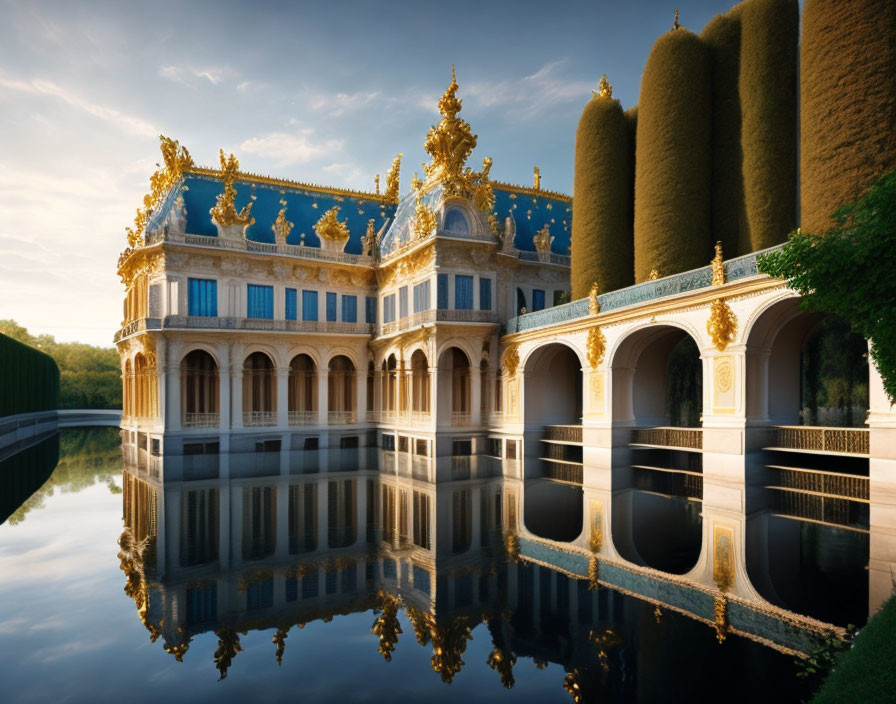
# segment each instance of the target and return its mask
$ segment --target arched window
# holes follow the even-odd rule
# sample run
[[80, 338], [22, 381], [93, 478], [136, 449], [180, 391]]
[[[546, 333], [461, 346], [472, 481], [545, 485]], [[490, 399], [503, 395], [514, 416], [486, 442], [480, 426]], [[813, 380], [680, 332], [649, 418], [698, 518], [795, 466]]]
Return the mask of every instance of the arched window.
[[455, 207], [451, 207], [446, 210], [444, 224], [444, 229], [448, 231], [465, 234], [469, 234], [470, 230], [469, 223], [466, 216], [461, 208]]
[[276, 407], [274, 369], [271, 359], [265, 354], [261, 352], [254, 352], [246, 358], [243, 368], [243, 405], [244, 425], [253, 426], [272, 425], [276, 424]]
[[355, 375], [355, 368], [350, 359], [343, 355], [339, 355], [330, 360], [328, 379], [328, 400], [329, 422], [333, 424], [354, 423], [355, 395], [354, 383]]
[[428, 413], [430, 409], [430, 390], [426, 357], [422, 350], [417, 349], [413, 354], [411, 358], [412, 394], [412, 411], [418, 413]]
[[220, 421], [219, 410], [219, 390], [217, 365], [211, 355], [203, 350], [194, 350], [185, 356], [181, 364], [181, 396], [182, 420], [185, 427], [217, 427]]
[[289, 371], [288, 394], [288, 415], [290, 425], [313, 424], [316, 420], [316, 400], [315, 367], [313, 360], [306, 354], [300, 354], [291, 359]]

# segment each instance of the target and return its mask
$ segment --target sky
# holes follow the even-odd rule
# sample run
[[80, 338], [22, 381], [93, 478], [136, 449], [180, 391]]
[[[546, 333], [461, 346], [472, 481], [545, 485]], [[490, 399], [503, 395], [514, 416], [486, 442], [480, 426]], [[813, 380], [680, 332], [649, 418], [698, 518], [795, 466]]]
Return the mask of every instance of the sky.
[[464, 116], [479, 139], [470, 164], [493, 157], [493, 179], [531, 186], [534, 164], [540, 167], [543, 188], [571, 194], [575, 130], [581, 111], [605, 72], [624, 108], [637, 104], [641, 75], [654, 39], [671, 28], [676, 6], [682, 25], [698, 33], [713, 15], [728, 11], [734, 0], [645, 0], [422, 2], [193, 2], [43, 2], [39, 0], [0, 1], [0, 319], [14, 318], [33, 334], [53, 334], [57, 339], [109, 346], [122, 318], [123, 288], [116, 274], [117, 256], [126, 247], [125, 231], [148, 188], [148, 180], [160, 159], [158, 135], [179, 139], [199, 165], [216, 166], [219, 147], [238, 156], [243, 170], [312, 183], [372, 190], [375, 173], [384, 175], [396, 154], [403, 151], [401, 191], [408, 190], [414, 168], [428, 158], [422, 147], [428, 127], [438, 121], [437, 102], [450, 81], [450, 66], [455, 63]]

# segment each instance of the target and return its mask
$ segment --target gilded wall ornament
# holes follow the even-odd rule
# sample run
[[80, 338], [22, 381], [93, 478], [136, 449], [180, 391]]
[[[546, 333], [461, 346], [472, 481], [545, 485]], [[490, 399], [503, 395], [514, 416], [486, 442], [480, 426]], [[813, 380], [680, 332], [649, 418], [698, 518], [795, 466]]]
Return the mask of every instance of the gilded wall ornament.
[[494, 207], [495, 199], [491, 183], [489, 179], [489, 172], [492, 164], [492, 160], [489, 156], [483, 159], [483, 167], [478, 177], [471, 179], [473, 190], [473, 202], [475, 207], [482, 213], [488, 213], [492, 211]]
[[369, 219], [366, 231], [361, 240], [362, 250], [362, 256], [374, 255], [376, 248], [377, 238], [374, 226], [375, 219]]
[[314, 226], [314, 229], [321, 241], [321, 249], [340, 252], [344, 250], [345, 245], [348, 241], [350, 234], [347, 224], [347, 220], [341, 222], [338, 220], [339, 206], [335, 206], [324, 213]]
[[600, 311], [600, 307], [598, 298], [599, 292], [599, 287], [596, 281], [594, 282], [589, 293], [589, 300], [588, 311], [589, 315], [597, 315]]
[[660, 276], [658, 269], [654, 268], [649, 272], [648, 279], [649, 281], [657, 280], [661, 277]]
[[436, 228], [437, 224], [437, 220], [433, 211], [422, 202], [422, 192], [418, 190], [416, 200], [415, 214], [412, 228], [414, 240], [418, 240], [423, 239], [430, 235]]
[[603, 361], [606, 347], [606, 339], [600, 327], [596, 326], [589, 330], [586, 344], [587, 350], [587, 356], [590, 366], [594, 369], [598, 367]]
[[719, 286], [725, 284], [725, 276], [723, 260], [722, 244], [719, 240], [715, 246], [715, 256], [711, 262], [712, 270], [712, 286]]
[[287, 203], [285, 199], [280, 199], [281, 208], [274, 223], [271, 228], [274, 234], [276, 244], [286, 244], [287, 238], [294, 226], [285, 216]]
[[239, 168], [239, 162], [233, 154], [226, 159], [222, 148], [219, 152], [219, 158], [221, 169], [221, 177], [224, 184], [224, 192], [217, 196], [216, 205], [209, 211], [213, 223], [219, 228], [219, 236], [226, 236], [221, 230], [234, 226], [241, 228], [244, 236], [246, 227], [253, 225], [256, 220], [250, 215], [253, 202], [249, 203], [238, 212], [235, 207], [236, 190], [234, 185]]
[[710, 316], [707, 322], [707, 331], [711, 338], [713, 343], [717, 350], [724, 351], [735, 338], [738, 323], [734, 313], [723, 299], [719, 298], [711, 304]]
[[515, 377], [520, 360], [518, 349], [517, 345], [512, 345], [505, 351], [503, 359], [505, 369], [510, 378]]

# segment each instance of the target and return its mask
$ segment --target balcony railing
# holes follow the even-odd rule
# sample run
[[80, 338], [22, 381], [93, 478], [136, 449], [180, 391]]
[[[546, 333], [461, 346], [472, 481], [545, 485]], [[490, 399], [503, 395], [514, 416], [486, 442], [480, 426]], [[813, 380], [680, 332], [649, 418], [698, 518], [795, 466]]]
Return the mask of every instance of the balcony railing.
[[140, 331], [149, 330], [157, 330], [162, 328], [162, 322], [160, 318], [139, 318], [128, 323], [115, 333], [114, 340], [116, 343], [122, 339]]
[[801, 451], [837, 453], [860, 455], [868, 455], [870, 451], [869, 444], [869, 430], [860, 428], [841, 428], [806, 426], [777, 426], [774, 430], [773, 448]]
[[352, 411], [328, 411], [328, 423], [331, 425], [342, 425], [355, 423], [355, 413]]
[[243, 411], [243, 426], [248, 427], [273, 426], [277, 425], [277, 416], [276, 412], [262, 411]]
[[320, 248], [297, 245], [255, 242], [251, 240], [230, 240], [212, 236], [157, 232], [147, 235], [147, 244], [151, 245], [160, 242], [262, 253], [269, 253], [278, 255], [365, 266], [373, 266], [372, 257], [342, 252], [327, 251]]
[[451, 416], [451, 424], [454, 426], [469, 426], [471, 423], [472, 414], [468, 412], [464, 412], [452, 411]]
[[774, 485], [767, 488], [805, 492], [821, 496], [853, 499], [867, 502], [869, 498], [869, 477], [785, 466], [769, 465], [770, 469], [775, 472]]
[[185, 413], [182, 425], [186, 428], [211, 428], [220, 426], [220, 413]]
[[227, 317], [184, 316], [169, 315], [164, 320], [164, 327], [180, 329], [188, 328], [241, 330], [253, 330], [295, 332], [352, 334], [371, 334], [374, 328], [373, 324], [326, 321], [297, 321], [270, 319]]
[[567, 267], [571, 266], [571, 256], [559, 254], [553, 252], [547, 253], [543, 253], [520, 250], [518, 254], [519, 259], [526, 261], [535, 261], [543, 263], [549, 263]]
[[384, 423], [414, 425], [428, 425], [431, 421], [431, 414], [427, 411], [390, 411], [380, 411], [373, 419], [378, 420]]
[[290, 426], [313, 425], [318, 422], [318, 415], [317, 411], [311, 410], [307, 410], [303, 411], [288, 411], [288, 422]]
[[489, 310], [455, 309], [433, 309], [419, 312], [389, 323], [384, 323], [379, 326], [379, 335], [386, 335], [416, 327], [423, 324], [437, 322], [497, 323], [497, 312]]
[[577, 443], [581, 444], [583, 442], [582, 425], [552, 425], [550, 426], [545, 426], [544, 430], [543, 439], [548, 440], [562, 442]]
[[702, 449], [702, 428], [656, 427], [654, 428], [637, 428], [632, 431], [631, 440], [632, 444], [657, 446], [661, 447], [695, 449]]

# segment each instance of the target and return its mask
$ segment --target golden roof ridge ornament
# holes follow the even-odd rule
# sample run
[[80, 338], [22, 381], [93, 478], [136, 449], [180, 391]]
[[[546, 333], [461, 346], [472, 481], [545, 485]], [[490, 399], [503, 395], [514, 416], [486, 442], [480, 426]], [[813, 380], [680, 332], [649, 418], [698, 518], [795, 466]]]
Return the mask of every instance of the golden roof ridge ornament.
[[350, 236], [350, 232], [347, 223], [347, 219], [341, 223], [338, 219], [338, 215], [340, 208], [338, 205], [325, 212], [313, 227], [321, 242], [321, 249], [329, 251], [337, 251], [342, 252]]
[[403, 153], [399, 153], [395, 158], [390, 168], [387, 173], [386, 180], [386, 190], [384, 196], [385, 199], [391, 202], [397, 203], [399, 198], [400, 176], [400, 169]]
[[431, 164], [427, 167], [425, 175], [426, 181], [432, 183], [439, 179], [443, 184], [447, 195], [464, 195], [469, 189], [469, 180], [472, 174], [464, 171], [466, 162], [477, 143], [477, 136], [473, 134], [468, 123], [457, 116], [462, 107], [462, 102], [456, 95], [458, 88], [454, 66], [452, 64], [452, 82], [437, 104], [443, 117], [438, 124], [430, 128], [424, 146], [426, 151], [432, 158]]
[[286, 244], [287, 237], [295, 225], [285, 217], [287, 202], [285, 198], [281, 198], [279, 202], [281, 206], [276, 219], [271, 228], [274, 234], [276, 244]]
[[541, 178], [539, 166], [535, 165], [533, 173], [533, 189], [537, 191], [541, 190]]
[[725, 273], [723, 260], [722, 241], [717, 241], [715, 248], [715, 256], [711, 262], [712, 270], [712, 285], [716, 286], [725, 285]]
[[675, 30], [682, 29], [682, 27], [679, 22], [679, 10], [676, 8], [674, 12], [674, 22], [672, 30], [674, 31]]
[[213, 223], [219, 228], [219, 236], [233, 238], [233, 232], [226, 231], [235, 226], [241, 229], [244, 236], [246, 228], [254, 224], [255, 220], [251, 215], [252, 202], [249, 203], [238, 212], [235, 207], [235, 200], [237, 192], [234, 185], [239, 169], [239, 161], [232, 153], [225, 159], [223, 149], [219, 149], [219, 156], [221, 171], [221, 177], [224, 184], [224, 192], [217, 196], [216, 205], [209, 210]]
[[600, 97], [612, 98], [612, 93], [613, 87], [609, 82], [606, 74], [603, 74], [599, 84], [599, 93]]

